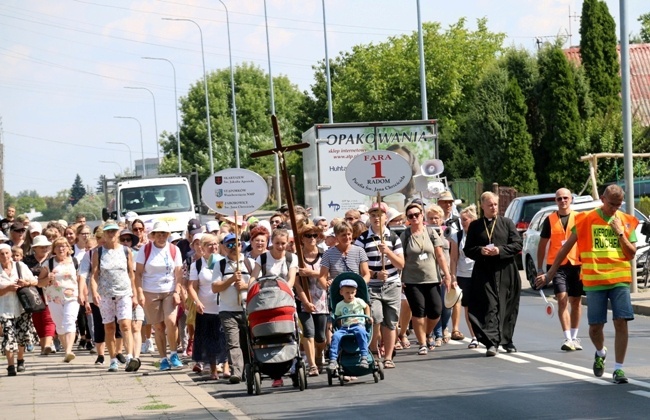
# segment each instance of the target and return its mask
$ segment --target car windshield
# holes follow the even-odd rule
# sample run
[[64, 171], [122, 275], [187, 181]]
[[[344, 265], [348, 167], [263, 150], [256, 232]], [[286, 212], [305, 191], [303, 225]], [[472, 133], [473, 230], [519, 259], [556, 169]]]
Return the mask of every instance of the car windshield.
[[554, 202], [555, 198], [553, 197], [548, 197], [548, 198], [533, 200], [525, 201], [523, 204], [523, 210], [520, 221], [530, 222], [534, 216], [540, 210], [545, 207]]
[[140, 215], [146, 215], [162, 213], [170, 213], [192, 211], [192, 205], [190, 201], [187, 185], [183, 184], [175, 185], [162, 185], [127, 188], [120, 190], [120, 197], [121, 209], [123, 214], [129, 211], [133, 211]]

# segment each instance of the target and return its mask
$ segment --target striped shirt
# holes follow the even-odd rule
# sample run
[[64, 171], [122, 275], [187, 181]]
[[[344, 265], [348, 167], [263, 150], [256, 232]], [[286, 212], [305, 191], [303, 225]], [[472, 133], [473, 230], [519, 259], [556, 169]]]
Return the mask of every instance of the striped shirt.
[[[361, 234], [357, 239], [354, 244], [364, 249], [369, 259], [368, 263], [371, 274], [382, 270], [382, 255], [379, 251], [378, 246], [381, 242], [381, 238], [370, 227], [369, 230]], [[393, 264], [389, 257], [384, 255], [385, 269], [388, 273], [388, 277], [385, 282], [371, 277], [369, 284], [373, 286], [379, 286], [385, 283], [396, 282], [400, 282], [399, 270]], [[389, 228], [384, 228], [384, 242], [395, 254], [399, 255], [403, 254], [403, 249], [401, 241], [396, 234], [391, 235]]]
[[329, 277], [333, 279], [340, 274], [346, 272], [351, 272], [360, 274], [360, 264], [369, 260], [364, 250], [359, 247], [351, 245], [348, 250], [347, 255], [344, 257], [339, 249], [335, 246], [328, 249], [323, 255], [321, 261], [321, 267], [327, 267], [329, 271]]

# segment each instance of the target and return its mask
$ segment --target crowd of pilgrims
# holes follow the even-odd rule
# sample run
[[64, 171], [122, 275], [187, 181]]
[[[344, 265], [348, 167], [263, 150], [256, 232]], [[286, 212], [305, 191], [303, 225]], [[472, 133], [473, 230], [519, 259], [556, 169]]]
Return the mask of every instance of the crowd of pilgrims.
[[[107, 365], [110, 372], [139, 370], [141, 354], [158, 354], [154, 365], [161, 370], [180, 369], [189, 365], [195, 373], [239, 384], [247, 360], [245, 303], [248, 286], [262, 275], [278, 275], [294, 289], [300, 325], [300, 340], [309, 376], [321, 375], [328, 366], [328, 346], [332, 332], [328, 295], [331, 282], [341, 272], [358, 272], [368, 283], [373, 333], [369, 347], [386, 369], [396, 368], [395, 354], [412, 347], [422, 357], [452, 340], [466, 340], [469, 349], [485, 346], [487, 356], [496, 355], [499, 350], [516, 351], [512, 338], [517, 315], [521, 285], [514, 258], [521, 249], [521, 240], [511, 220], [498, 216], [498, 197], [488, 192], [481, 196], [482, 218], [473, 204], [457, 212], [452, 195], [444, 191], [435, 204], [426, 205], [416, 199], [400, 211], [381, 203], [346, 211], [344, 218], [328, 220], [298, 205], [295, 209], [296, 226], [292, 226], [286, 205], [265, 221], [253, 216], [240, 218], [220, 217], [202, 226], [197, 218], [189, 221], [184, 237], [172, 232], [165, 221], [147, 225], [136, 214], [128, 213], [125, 222], [107, 221], [91, 230], [82, 214], [70, 226], [63, 220], [43, 224], [31, 221], [10, 207], [0, 225], [0, 322], [2, 326], [2, 352], [7, 358], [9, 377], [26, 370], [25, 352], [39, 351], [45, 357], [62, 357], [62, 363], [73, 363], [76, 351], [89, 351], [96, 356], [95, 365]], [[15, 292], [25, 286], [35, 286], [48, 305], [42, 312], [26, 313]], [[450, 309], [444, 305], [445, 294], [452, 289], [462, 289], [462, 297]], [[304, 261], [300, 269], [295, 247], [301, 247]], [[273, 387], [284, 386], [281, 378], [273, 380]]]

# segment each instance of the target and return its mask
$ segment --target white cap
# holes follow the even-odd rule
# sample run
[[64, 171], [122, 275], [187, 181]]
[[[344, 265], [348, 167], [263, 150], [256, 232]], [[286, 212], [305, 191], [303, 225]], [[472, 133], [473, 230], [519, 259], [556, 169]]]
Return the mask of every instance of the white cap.
[[194, 235], [193, 235], [192, 239], [192, 243], [197, 240], [201, 240], [204, 234], [205, 233], [198, 233]]
[[137, 213], [133, 211], [130, 211], [125, 214], [125, 218], [127, 222], [131, 222], [138, 218], [138, 214]]
[[326, 230], [325, 235], [327, 237], [335, 237], [334, 229], [332, 228], [330, 228]]
[[38, 222], [30, 222], [29, 226], [29, 230], [30, 234], [34, 232], [42, 233], [43, 229], [41, 224]]
[[206, 231], [210, 233], [215, 231], [219, 231], [220, 229], [219, 221], [213, 220], [206, 222]]
[[181, 235], [179, 233], [175, 232], [174, 232], [169, 236], [168, 241], [168, 242], [172, 243], [173, 242], [182, 239]]

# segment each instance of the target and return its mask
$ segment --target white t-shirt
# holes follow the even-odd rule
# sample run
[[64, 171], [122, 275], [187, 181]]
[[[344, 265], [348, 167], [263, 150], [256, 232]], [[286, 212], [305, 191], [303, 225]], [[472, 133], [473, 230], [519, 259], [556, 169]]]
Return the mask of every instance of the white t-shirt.
[[204, 306], [204, 313], [209, 314], [218, 314], [220, 311], [220, 306], [217, 300], [217, 294], [213, 293], [211, 287], [212, 283], [213, 271], [209, 267], [205, 258], [201, 258], [201, 271], [197, 273], [196, 261], [191, 264], [189, 276], [189, 281], [193, 282], [198, 281], [199, 283], [198, 293], [197, 293], [199, 300]]
[[[176, 249], [175, 258], [172, 258], [170, 246], [175, 246], [168, 243], [163, 248], [159, 248], [152, 243], [151, 248], [151, 252], [145, 265], [142, 280], [142, 290], [149, 293], [168, 293], [173, 291], [175, 287], [174, 271], [175, 267], [182, 267], [181, 253], [179, 249]], [[145, 264], [145, 253], [146, 245], [140, 248], [136, 257], [136, 264]]]
[[[241, 295], [241, 301], [242, 303], [246, 302], [247, 296], [247, 290], [243, 290], [238, 293], [233, 283], [225, 290], [220, 293], [220, 310], [228, 312], [242, 312], [242, 307], [238, 299], [238, 295]], [[214, 267], [212, 281], [228, 280], [232, 275], [236, 269], [236, 262], [226, 257], [225, 272], [221, 273], [220, 262], [217, 262]], [[243, 254], [240, 254], [240, 270], [242, 274], [242, 280], [247, 283], [250, 281], [250, 274], [244, 260], [245, 258]], [[254, 269], [255, 261], [250, 258], [246, 258], [248, 261], [248, 266]]]
[[[298, 268], [298, 259], [296, 255], [292, 253], [292, 260], [289, 269], [286, 263], [286, 252], [284, 257], [278, 260], [273, 257], [270, 251], [266, 251], [266, 266], [264, 270], [265, 275], [276, 275], [287, 281], [288, 273], [290, 267], [291, 268]], [[261, 255], [256, 259], [256, 263], [261, 266]], [[260, 278], [262, 275], [260, 272]]]

